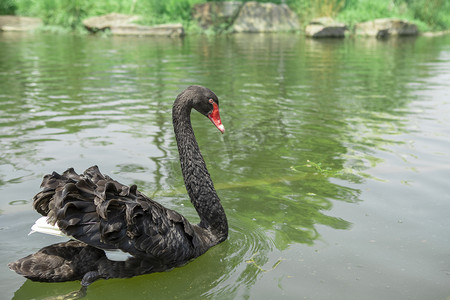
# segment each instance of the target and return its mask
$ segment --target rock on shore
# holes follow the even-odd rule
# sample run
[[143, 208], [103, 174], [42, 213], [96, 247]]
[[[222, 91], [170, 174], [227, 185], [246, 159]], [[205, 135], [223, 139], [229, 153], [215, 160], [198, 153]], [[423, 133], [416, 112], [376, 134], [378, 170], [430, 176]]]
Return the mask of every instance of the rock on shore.
[[199, 26], [205, 29], [211, 27], [215, 27], [219, 26], [223, 24], [230, 24], [233, 22], [240, 10], [243, 5], [243, 2], [233, 1], [227, 1], [223, 2], [208, 2], [194, 5], [192, 9], [192, 18], [198, 22]]
[[111, 33], [114, 35], [123, 35], [146, 36], [158, 36], [175, 37], [179, 37], [184, 35], [184, 29], [182, 25], [178, 23], [176, 24], [164, 24], [152, 26], [145, 26], [132, 24], [117, 26], [111, 26]]
[[41, 19], [37, 18], [26, 17], [7, 15], [1, 15], [0, 18], [0, 31], [29, 31], [33, 30], [37, 28], [43, 24]]
[[111, 27], [118, 27], [131, 24], [136, 21], [137, 21], [141, 18], [136, 15], [130, 15], [115, 13], [111, 13], [109, 14], [92, 17], [86, 19], [82, 22], [86, 29], [92, 32], [102, 31], [106, 29], [111, 29]]
[[340, 23], [329, 17], [318, 18], [314, 19], [306, 26], [305, 31], [305, 35], [309, 37], [318, 38], [344, 38], [347, 27], [344, 23]]
[[376, 19], [374, 20], [356, 24], [355, 27], [355, 34], [365, 36], [371, 36], [379, 38], [384, 38], [390, 36], [409, 36], [418, 34], [418, 29], [416, 25], [412, 23], [403, 20], [391, 18], [386, 18], [382, 19]]
[[132, 23], [139, 20], [141, 16], [114, 13], [88, 18], [83, 21], [83, 24], [89, 31], [94, 32], [102, 31], [109, 29], [112, 35], [118, 35], [150, 36], [167, 36], [169, 37], [184, 36], [184, 29], [182, 24], [164, 24], [153, 26], [145, 26]]
[[297, 15], [286, 5], [283, 4], [279, 5], [271, 3], [263, 3], [251, 1], [252, 2], [246, 2], [240, 10], [238, 15], [234, 21], [232, 27], [232, 32], [269, 32], [292, 31], [299, 30], [300, 27]]

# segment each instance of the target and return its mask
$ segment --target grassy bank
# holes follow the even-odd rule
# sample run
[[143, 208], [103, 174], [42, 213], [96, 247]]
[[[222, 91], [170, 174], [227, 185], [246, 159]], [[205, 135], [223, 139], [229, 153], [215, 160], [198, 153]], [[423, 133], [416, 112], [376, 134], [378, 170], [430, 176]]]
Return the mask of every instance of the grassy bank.
[[128, 14], [138, 14], [144, 17], [143, 22], [150, 25], [171, 22], [177, 22], [188, 23], [190, 20], [190, 13], [192, 5], [203, 2], [202, 0], [131, 0], [44, 0], [37, 1], [31, 0], [0, 0], [0, 14], [14, 14], [24, 16], [38, 17], [42, 19], [44, 24], [54, 26], [54, 25], [74, 29], [81, 27], [82, 20], [88, 17], [100, 15], [114, 12]]
[[[143, 23], [148, 25], [172, 22], [181, 22], [188, 30], [193, 27], [190, 12], [194, 4], [205, 2], [205, 0], [99, 0], [42, 0], [38, 1], [32, 0], [0, 0], [0, 14], [11, 14], [38, 17], [42, 19], [46, 25], [63, 27], [73, 29], [82, 28], [81, 22], [84, 18], [113, 12], [132, 14], [138, 14], [144, 16]], [[422, 31], [450, 29], [450, 1], [446, 0], [320, 0], [286, 0], [285, 2], [299, 15], [301, 22], [305, 24], [314, 17], [331, 16], [350, 25], [360, 22], [377, 18], [396, 17], [415, 22]], [[281, 0], [259, 2], [266, 2], [281, 3]]]
[[377, 18], [392, 17], [396, 17], [409, 20], [417, 24], [421, 31], [432, 31], [450, 29], [450, 1], [446, 0], [379, 0], [375, 1], [365, 0], [348, 0], [343, 8], [338, 15], [338, 19], [350, 25], [360, 22], [371, 20]]
[[363, 22], [379, 18], [389, 18], [394, 17], [408, 20], [416, 23], [421, 31], [434, 31], [450, 29], [450, 1], [446, 0], [348, 0], [328, 0], [310, 1], [302, 0], [298, 1], [294, 0], [286, 1], [298, 14], [303, 22], [307, 22], [312, 18], [320, 16], [328, 16], [333, 17], [351, 26], [359, 22]]

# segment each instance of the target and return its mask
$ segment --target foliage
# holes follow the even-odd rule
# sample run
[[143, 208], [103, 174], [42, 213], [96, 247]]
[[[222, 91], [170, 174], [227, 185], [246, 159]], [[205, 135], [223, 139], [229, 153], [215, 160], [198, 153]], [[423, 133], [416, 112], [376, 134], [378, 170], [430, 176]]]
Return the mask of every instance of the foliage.
[[[215, 0], [167, 0], [163, 1], [157, 0], [101, 0], [97, 1], [89, 0], [43, 0], [39, 1], [29, 0], [0, 0], [0, 14], [15, 14], [42, 18], [45, 24], [61, 26], [74, 29], [81, 26], [81, 22], [84, 18], [113, 12], [131, 14], [138, 14], [143, 16], [142, 24], [154, 24], [172, 22], [182, 22], [185, 26], [190, 24], [191, 18], [191, 9], [194, 4]], [[450, 28], [450, 1], [446, 0], [323, 0], [316, 1], [308, 0], [258, 0], [262, 2], [285, 3], [293, 9], [299, 16], [301, 23], [305, 24], [315, 17], [328, 16], [335, 17], [351, 26], [356, 23], [376, 18], [397, 17], [410, 20], [418, 24], [421, 30], [440, 30]], [[196, 30], [195, 26], [191, 27]]]
[[136, 6], [136, 11], [132, 12], [143, 16], [145, 24], [154, 24], [161, 23], [174, 22], [189, 23], [191, 11], [191, 8], [194, 4], [204, 2], [201, 0], [168, 0], [164, 1], [156, 0], [149, 0], [145, 2], [138, 2]]
[[40, 1], [24, 0], [7, 0], [19, 8], [14, 12], [20, 15], [41, 17], [46, 25], [57, 25], [65, 27], [69, 27], [73, 29], [80, 26], [83, 19], [87, 17], [105, 14], [113, 12], [128, 14], [137, 14], [143, 16], [143, 22], [147, 24], [154, 24], [168, 22], [188, 22], [190, 18], [191, 7], [196, 3], [204, 2], [201, 0], [168, 0], [164, 1], [154, 0], [141, 1], [135, 0], [131, 1], [125, 0], [104, 0], [100, 1], [84, 0], [44, 0]]
[[345, 1], [341, 0], [323, 0], [319, 1], [312, 1], [313, 5], [312, 9], [313, 11], [313, 15], [334, 17], [335, 16], [341, 11], [345, 4]]
[[14, 0], [1, 0], [0, 3], [0, 15], [11, 15], [15, 14], [16, 8], [17, 10], [16, 4]]
[[347, 0], [346, 4], [338, 18], [351, 26], [358, 22], [363, 22], [377, 18], [396, 17], [412, 21], [418, 25], [421, 30], [442, 30], [450, 27], [450, 2], [445, 0], [380, 0], [376, 1], [366, 0]]
[[88, 14], [87, 13], [90, 7], [90, 1], [86, 0], [46, 0], [42, 1], [22, 0], [16, 0], [17, 8], [18, 8], [16, 13], [20, 15], [41, 17], [44, 23], [50, 25], [57, 25], [70, 28], [75, 29]]
[[450, 1], [446, 0], [405, 0], [411, 11], [413, 18], [424, 22], [429, 25], [433, 29], [440, 30], [450, 28]]
[[372, 20], [377, 18], [396, 17], [404, 17], [403, 8], [400, 8], [400, 6], [396, 5], [390, 0], [380, 0], [376, 1], [364, 0], [348, 0], [344, 9], [338, 17], [338, 19], [352, 26], [356, 23], [361, 22]]

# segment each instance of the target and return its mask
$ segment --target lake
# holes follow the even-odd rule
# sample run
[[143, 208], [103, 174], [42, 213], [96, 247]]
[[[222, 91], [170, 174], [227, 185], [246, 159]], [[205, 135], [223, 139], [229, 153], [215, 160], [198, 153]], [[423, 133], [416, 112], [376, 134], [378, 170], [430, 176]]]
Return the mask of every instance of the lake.
[[450, 296], [450, 36], [392, 39], [380, 41], [374, 39], [312, 40], [296, 34], [270, 34], [207, 36], [190, 36], [183, 39], [145, 38], [36, 33], [32, 34], [0, 33], [0, 281], [1, 299], [52, 299], [79, 289], [80, 282], [54, 283], [32, 282], [8, 270], [7, 263], [66, 239], [37, 233], [29, 236], [30, 227], [39, 216], [32, 208], [32, 197], [38, 192], [42, 176], [53, 171], [62, 172], [72, 166], [78, 172], [97, 164], [102, 172], [127, 185], [137, 184], [140, 191], [166, 206], [180, 212], [193, 222], [199, 221], [184, 188], [171, 120], [171, 106], [176, 96], [190, 84], [205, 85], [219, 96], [222, 121], [226, 129], [223, 135], [205, 118], [196, 112], [192, 114], [192, 123], [202, 152], [228, 217], [230, 228], [229, 239], [188, 264], [168, 272], [150, 274], [127, 279], [99, 280], [88, 287], [88, 299], [446, 299]]

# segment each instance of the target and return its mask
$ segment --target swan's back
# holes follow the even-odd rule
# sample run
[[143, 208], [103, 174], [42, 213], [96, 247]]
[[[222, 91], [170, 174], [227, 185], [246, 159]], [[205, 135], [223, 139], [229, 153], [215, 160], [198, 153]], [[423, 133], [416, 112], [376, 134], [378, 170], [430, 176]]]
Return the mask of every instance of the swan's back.
[[159, 204], [138, 191], [134, 185], [130, 187], [123, 185], [101, 173], [97, 167], [93, 166], [85, 171], [83, 175], [78, 175], [71, 167], [61, 175], [57, 173], [46, 175], [41, 186], [43, 190], [35, 196], [33, 204], [36, 210], [43, 215], [48, 217], [49, 223], [56, 224], [66, 234], [91, 246], [102, 249], [118, 249], [147, 260], [154, 260], [163, 265], [171, 265], [184, 262], [200, 255], [206, 251], [205, 239], [200, 239], [196, 231], [201, 230], [195, 225], [191, 225], [182, 215]]

